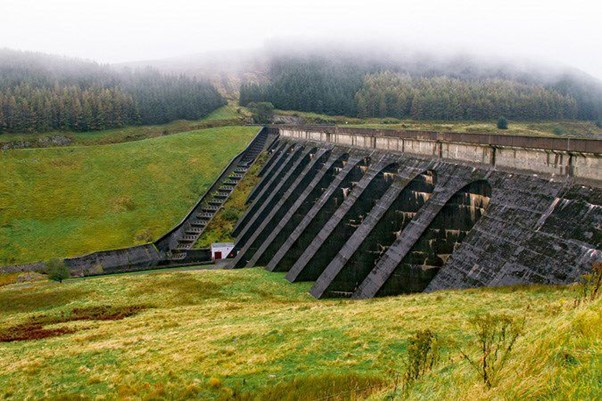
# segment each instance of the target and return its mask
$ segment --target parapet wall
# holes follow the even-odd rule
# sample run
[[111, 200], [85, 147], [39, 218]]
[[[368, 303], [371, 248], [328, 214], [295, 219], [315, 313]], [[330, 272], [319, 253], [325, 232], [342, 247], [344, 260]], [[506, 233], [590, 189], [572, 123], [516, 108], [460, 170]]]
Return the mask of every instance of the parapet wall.
[[272, 126], [271, 130], [277, 130], [281, 136], [302, 140], [321, 141], [339, 145], [399, 152], [423, 157], [444, 159], [462, 162], [484, 164], [503, 171], [516, 171], [527, 172], [549, 176], [553, 175], [570, 176], [582, 181], [602, 183], [602, 141], [595, 140], [564, 138], [551, 138], [507, 135], [447, 133], [431, 132], [386, 130], [320, 126], [287, 126]]

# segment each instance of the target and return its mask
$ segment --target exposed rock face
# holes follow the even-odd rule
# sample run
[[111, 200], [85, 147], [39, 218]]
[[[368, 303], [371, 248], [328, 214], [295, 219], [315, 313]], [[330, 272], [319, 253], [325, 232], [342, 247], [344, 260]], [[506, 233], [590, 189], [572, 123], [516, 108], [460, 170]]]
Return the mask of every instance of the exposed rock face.
[[[495, 164], [496, 149], [480, 162], [472, 162], [470, 153], [461, 153], [462, 160], [453, 161], [442, 157], [442, 146], [432, 157], [405, 152], [355, 147], [359, 139], [349, 139], [350, 146], [333, 145], [330, 134], [311, 132], [319, 140], [281, 139], [288, 149], [295, 149], [308, 160], [304, 165], [294, 164], [294, 174], [287, 174], [284, 168], [266, 173], [261, 184], [264, 193], [254, 200], [249, 215], [236, 227], [240, 234], [236, 249], [240, 251], [230, 267], [266, 266], [269, 270], [286, 272], [289, 281], [313, 281], [312, 294], [317, 297], [346, 297], [363, 298], [442, 289], [533, 283], [561, 284], [573, 282], [589, 270], [593, 262], [602, 259], [602, 171], [587, 170], [583, 179], [570, 174], [578, 163], [594, 166], [598, 160], [580, 153], [578, 161], [568, 154], [545, 160], [535, 150], [533, 158], [528, 158], [526, 171], [520, 171], [518, 159], [508, 168]], [[273, 165], [286, 166], [292, 158], [290, 152], [274, 153]], [[310, 154], [320, 154], [320, 162], [310, 162]], [[360, 143], [376, 145], [376, 141], [363, 138]], [[529, 149], [520, 149], [515, 155], [529, 154]], [[509, 148], [504, 148], [496, 154], [509, 153]], [[543, 173], [532, 173], [543, 168]]]

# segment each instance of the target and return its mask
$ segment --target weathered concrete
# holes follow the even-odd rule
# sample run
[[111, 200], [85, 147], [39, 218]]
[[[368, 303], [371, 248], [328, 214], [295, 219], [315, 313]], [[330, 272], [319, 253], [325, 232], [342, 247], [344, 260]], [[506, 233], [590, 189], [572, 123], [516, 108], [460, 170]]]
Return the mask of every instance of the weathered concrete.
[[266, 178], [266, 176], [270, 177], [273, 170], [277, 169], [284, 160], [287, 155], [287, 150], [290, 150], [290, 144], [286, 143], [280, 143], [278, 147], [274, 149], [274, 151], [271, 156], [259, 172], [258, 176], [262, 178], [254, 188], [253, 188], [246, 201], [247, 204], [252, 202], [259, 193], [263, 190], [265, 185], [269, 182], [269, 178]]
[[251, 205], [239, 220], [232, 233], [233, 236], [237, 236], [244, 230], [247, 225], [253, 218], [255, 214], [274, 190], [280, 183], [282, 178], [288, 173], [291, 166], [295, 164], [296, 160], [300, 157], [304, 147], [299, 145], [293, 145], [286, 151], [274, 165], [273, 169], [266, 173], [264, 177], [265, 183], [262, 190], [257, 194]]
[[414, 161], [409, 163], [402, 163], [402, 167], [396, 176], [395, 181], [380, 201], [349, 239], [320, 276], [310, 291], [313, 296], [320, 298], [327, 296], [332, 297], [349, 297], [366, 277], [383, 254], [392, 244], [416, 213], [432, 195], [435, 179], [433, 172], [423, 170], [426, 162]]
[[330, 185], [348, 161], [349, 153], [343, 151], [332, 150], [329, 158], [324, 164], [315, 174], [296, 200], [286, 209], [282, 209], [286, 212], [282, 217], [278, 218], [277, 224], [272, 228], [270, 232], [265, 231], [261, 233], [257, 240], [262, 243], [247, 264], [247, 268], [258, 265], [261, 266], [268, 263], [313, 206], [315, 202]]
[[[300, 173], [294, 173], [288, 178], [295, 180], [288, 187], [286, 191], [280, 198], [277, 204], [272, 207], [264, 208], [266, 215], [260, 224], [254, 230], [242, 247], [235, 258], [232, 262], [233, 267], [245, 267], [268, 235], [266, 230], [273, 231], [277, 224], [287, 213], [299, 198], [297, 196], [302, 193], [317, 175], [318, 171], [322, 168], [327, 161], [331, 151], [327, 149], [321, 149], [315, 153], [311, 159]], [[240, 245], [240, 238], [236, 243]]]
[[[255, 160], [261, 151], [270, 146], [277, 139], [277, 135], [266, 128], [262, 128], [247, 147], [230, 161], [213, 184], [179, 223], [154, 243], [157, 248], [169, 258], [175, 260], [183, 260], [186, 256], [186, 251], [189, 250], [211, 220], [220, 207], [215, 207], [208, 211], [204, 211], [208, 206], [210, 202], [218, 200], [216, 196], [226, 184], [229, 188], [234, 188], [239, 179], [245, 174], [238, 170], [245, 172]], [[220, 206], [229, 196], [230, 192], [227, 192], [226, 198], [220, 197], [218, 202]]]
[[379, 161], [371, 165], [369, 170], [356, 185], [352, 187], [345, 196], [345, 200], [315, 237], [287, 274], [287, 279], [292, 282], [299, 281], [314, 281], [321, 273], [349, 237], [356, 229], [393, 182], [393, 178], [399, 165], [388, 157], [383, 156]]
[[344, 193], [348, 189], [363, 176], [368, 167], [369, 162], [367, 158], [356, 157], [352, 155], [335, 179], [307, 213], [303, 219], [286, 240], [273, 257], [267, 264], [267, 269], [271, 271], [288, 271], [307, 246], [343, 201]]
[[451, 197], [472, 181], [481, 178], [464, 169], [450, 165], [445, 168], [437, 169], [438, 184], [429, 200], [418, 212], [402, 232], [399, 237], [378, 262], [374, 268], [353, 294], [353, 298], [373, 298], [393, 273], [401, 261], [409, 252]]
[[[289, 168], [284, 170], [284, 175], [275, 181], [275, 185], [266, 198], [262, 202], [258, 200], [256, 210], [251, 216], [251, 218], [246, 225], [240, 231], [237, 236], [236, 245], [234, 249], [234, 253], [240, 253], [240, 249], [245, 246], [248, 240], [257, 230], [259, 226], [273, 209], [279, 201], [285, 201], [283, 197], [286, 192], [299, 176], [303, 170], [311, 161], [317, 152], [317, 148], [308, 147], [300, 153]], [[320, 155], [324, 153], [327, 150], [321, 150]], [[245, 265], [240, 265], [236, 267], [242, 267]], [[237, 263], [232, 264], [234, 267]]]
[[471, 134], [361, 129], [357, 128], [330, 127], [282, 126], [277, 129], [281, 136], [301, 140], [322, 141], [341, 145], [393, 151], [424, 157], [444, 159], [472, 163], [486, 164], [502, 170], [535, 173], [546, 175], [572, 176], [585, 182], [594, 181], [602, 181], [600, 174], [602, 170], [602, 141], [585, 139], [556, 138], [487, 134]]
[[[397, 137], [390, 132], [322, 127], [284, 128], [280, 129], [282, 142], [308, 147], [337, 145], [332, 150], [333, 155], [344, 150], [353, 149], [354, 158], [368, 157], [371, 173], [380, 160], [399, 163], [399, 170], [390, 186], [380, 193], [365, 196], [366, 204], [362, 203], [362, 193], [374, 192], [366, 187], [375, 178], [369, 173], [344, 182], [343, 174], [349, 174], [349, 164], [316, 196], [316, 188], [308, 186], [303, 192], [291, 189], [270, 216], [278, 221], [261, 226], [250, 251], [244, 257], [247, 266], [267, 264], [268, 270], [287, 271], [290, 280], [317, 280], [310, 292], [317, 297], [349, 297], [360, 298], [416, 291], [536, 282], [543, 283], [567, 283], [575, 280], [589, 268], [593, 261], [602, 259], [602, 172], [599, 168], [599, 141], [554, 140], [484, 135], [421, 133], [404, 133]], [[320, 171], [314, 170], [312, 186], [326, 177], [327, 162]], [[302, 196], [294, 203], [289, 200], [293, 192]], [[280, 211], [285, 204], [295, 210]]]

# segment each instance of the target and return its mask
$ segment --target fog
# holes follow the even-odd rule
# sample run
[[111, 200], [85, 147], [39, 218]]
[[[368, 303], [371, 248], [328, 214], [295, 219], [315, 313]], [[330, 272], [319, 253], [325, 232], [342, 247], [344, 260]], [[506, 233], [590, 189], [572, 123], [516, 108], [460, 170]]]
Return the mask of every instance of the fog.
[[250, 1], [246, 0], [195, 1], [173, 0], [167, 1], [147, 0], [0, 0], [0, 47], [47, 52], [111, 63], [168, 58], [213, 51], [257, 49], [268, 43], [292, 43], [296, 41], [319, 43], [343, 41], [347, 43], [386, 43], [391, 47], [409, 47], [422, 52], [471, 53], [494, 56], [510, 62], [527, 59], [550, 64], [574, 66], [602, 80], [602, 54], [599, 43], [602, 37], [601, 8], [594, 0], [555, 1], [503, 0], [470, 0], [448, 1], [424, 0], [373, 1], [335, 0]]

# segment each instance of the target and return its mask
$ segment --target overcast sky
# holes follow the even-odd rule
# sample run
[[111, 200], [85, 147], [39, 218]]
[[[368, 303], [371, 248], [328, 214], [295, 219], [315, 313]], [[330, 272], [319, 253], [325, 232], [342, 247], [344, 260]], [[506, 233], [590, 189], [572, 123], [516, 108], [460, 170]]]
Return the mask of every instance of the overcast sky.
[[527, 56], [537, 61], [543, 60], [571, 65], [602, 79], [602, 5], [599, 0], [439, 0], [399, 0], [395, 1], [373, 0], [195, 0], [0, 0], [0, 47], [40, 51], [108, 62], [117, 62], [163, 58], [213, 50], [257, 48], [270, 39], [288, 37], [307, 39], [321, 38], [378, 40], [384, 38], [395, 43], [404, 43], [427, 49], [457, 49], [514, 56]]

